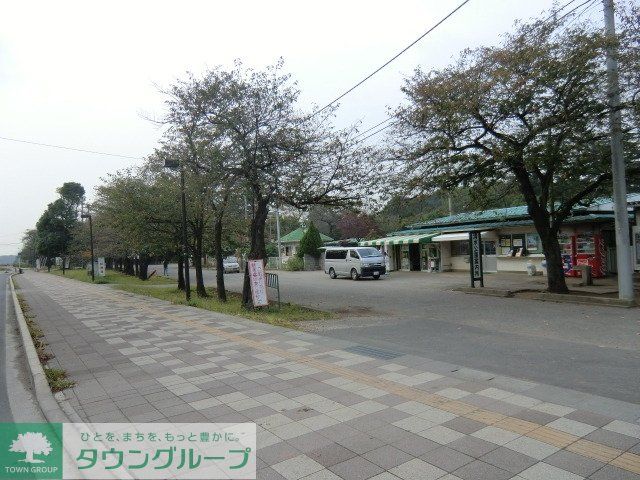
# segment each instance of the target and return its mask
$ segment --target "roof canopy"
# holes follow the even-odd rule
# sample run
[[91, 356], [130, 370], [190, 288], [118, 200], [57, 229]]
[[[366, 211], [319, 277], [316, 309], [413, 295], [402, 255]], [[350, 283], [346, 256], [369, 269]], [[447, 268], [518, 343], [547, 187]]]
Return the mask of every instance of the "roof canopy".
[[359, 246], [370, 246], [391, 245], [412, 244], [431, 243], [433, 238], [438, 234], [434, 232], [427, 233], [426, 232], [421, 234], [391, 236], [373, 240], [361, 241]]
[[[303, 236], [307, 229], [306, 227], [300, 227], [295, 230], [281, 237], [280, 242], [283, 243], [291, 243], [300, 242]], [[320, 232], [320, 237], [323, 242], [334, 241], [330, 236], [325, 235]]]

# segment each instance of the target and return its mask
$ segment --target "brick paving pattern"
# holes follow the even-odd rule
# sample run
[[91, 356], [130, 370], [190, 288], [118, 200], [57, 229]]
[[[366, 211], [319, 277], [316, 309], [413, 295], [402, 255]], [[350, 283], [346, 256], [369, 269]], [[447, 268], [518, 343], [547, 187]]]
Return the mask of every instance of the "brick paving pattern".
[[[569, 391], [505, 377], [490, 377], [482, 372], [410, 355], [387, 359], [352, 352], [353, 343], [281, 328], [117, 291], [107, 286], [86, 284], [45, 274], [26, 273], [17, 282], [41, 325], [57, 362], [78, 384], [64, 393], [82, 419], [91, 422], [256, 422], [258, 434], [258, 479], [370, 479], [517, 480], [640, 479], [640, 407]], [[585, 403], [599, 408], [583, 408]]]

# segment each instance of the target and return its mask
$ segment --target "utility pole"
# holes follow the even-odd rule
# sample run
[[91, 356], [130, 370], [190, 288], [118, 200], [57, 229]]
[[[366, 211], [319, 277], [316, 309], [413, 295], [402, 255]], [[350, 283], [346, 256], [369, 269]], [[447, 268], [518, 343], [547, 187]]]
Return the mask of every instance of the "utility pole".
[[182, 233], [183, 239], [184, 261], [184, 272], [185, 290], [186, 300], [189, 301], [191, 296], [190, 287], [190, 276], [189, 253], [187, 231], [186, 195], [185, 190], [185, 170], [183, 162], [180, 160], [180, 172], [181, 192], [182, 214]]
[[276, 203], [275, 207], [276, 225], [276, 235], [278, 255], [278, 270], [282, 269], [281, 244], [281, 236], [280, 221], [279, 202], [278, 181], [278, 177], [276, 173]]
[[623, 300], [634, 300], [633, 277], [629, 236], [629, 222], [628, 217], [625, 166], [622, 144], [622, 115], [620, 109], [620, 93], [617, 54], [617, 39], [615, 29], [615, 16], [613, 0], [603, 0], [605, 27], [605, 34], [607, 42], [606, 51], [606, 64], [608, 87], [608, 100], [610, 111], [609, 115], [611, 142], [611, 153], [614, 207], [617, 263], [619, 298]]
[[174, 169], [179, 168], [180, 172], [181, 201], [182, 219], [182, 239], [184, 271], [185, 292], [186, 300], [189, 301], [191, 296], [190, 285], [190, 277], [189, 254], [187, 228], [186, 198], [185, 187], [185, 169], [183, 161], [169, 158], [165, 158], [164, 165], [165, 168]]
[[90, 234], [90, 239], [91, 261], [91, 272], [92, 282], [96, 281], [95, 280], [95, 264], [94, 249], [94, 245], [92, 225], [92, 218], [91, 214], [81, 214], [81, 218], [88, 218], [89, 222]]
[[276, 235], [277, 239], [278, 259], [278, 269], [282, 269], [281, 250], [281, 237], [280, 220], [279, 207], [277, 203], [275, 212], [276, 216]]

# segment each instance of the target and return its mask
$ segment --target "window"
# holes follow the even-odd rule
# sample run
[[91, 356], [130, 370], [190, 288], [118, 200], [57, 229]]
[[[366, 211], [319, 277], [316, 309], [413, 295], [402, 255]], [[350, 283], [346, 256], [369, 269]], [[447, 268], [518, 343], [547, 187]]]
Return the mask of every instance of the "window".
[[451, 256], [464, 256], [469, 255], [469, 242], [465, 240], [463, 241], [455, 241], [451, 242]]
[[352, 249], [351, 251], [350, 249], [350, 253], [349, 255], [350, 257], [355, 259], [359, 259], [359, 258], [358, 254], [356, 250]]
[[526, 253], [525, 234], [508, 234], [504, 235], [499, 235], [499, 249], [498, 254], [505, 256], [519, 256], [525, 251]]
[[327, 250], [325, 255], [325, 259], [330, 260], [335, 260], [346, 259], [347, 254], [347, 250]]
[[366, 248], [358, 248], [357, 250], [359, 254], [362, 258], [373, 257], [378, 257], [382, 255], [382, 253], [377, 249], [372, 247], [368, 247]]
[[495, 241], [483, 241], [483, 254], [486, 255], [496, 255], [496, 245]]
[[528, 253], [539, 253], [542, 251], [540, 237], [537, 233], [527, 233], [526, 236], [526, 249]]

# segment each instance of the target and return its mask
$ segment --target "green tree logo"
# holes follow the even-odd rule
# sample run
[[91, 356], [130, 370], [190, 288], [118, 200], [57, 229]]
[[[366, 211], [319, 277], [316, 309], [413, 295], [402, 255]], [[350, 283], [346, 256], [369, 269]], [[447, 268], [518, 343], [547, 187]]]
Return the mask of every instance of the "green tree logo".
[[17, 438], [13, 441], [9, 449], [10, 452], [21, 453], [25, 453], [25, 458], [18, 461], [29, 463], [44, 463], [44, 460], [34, 459], [34, 455], [43, 455], [48, 456], [52, 450], [51, 444], [45, 435], [39, 432], [28, 432], [18, 434]]

